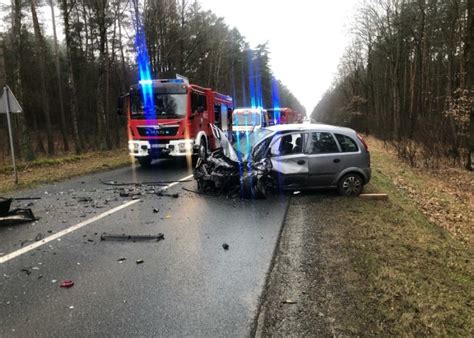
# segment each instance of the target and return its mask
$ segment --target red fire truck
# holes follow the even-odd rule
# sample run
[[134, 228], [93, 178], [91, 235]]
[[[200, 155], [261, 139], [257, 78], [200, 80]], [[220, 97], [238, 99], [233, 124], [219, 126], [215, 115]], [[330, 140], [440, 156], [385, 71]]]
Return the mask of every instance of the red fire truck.
[[268, 113], [269, 121], [270, 125], [281, 124], [301, 123], [298, 120], [298, 113], [297, 113], [290, 108], [286, 107], [281, 107], [283, 108], [273, 108], [267, 109]]
[[232, 121], [231, 117], [233, 106], [232, 97], [218, 93], [210, 89], [191, 84], [183, 78], [175, 79], [147, 80], [131, 87], [130, 92], [119, 99], [119, 113], [124, 111], [128, 118], [128, 131], [130, 155], [136, 158], [142, 166], [149, 166], [153, 159], [169, 156], [203, 156], [210, 150], [216, 148], [216, 143], [209, 125], [214, 124], [225, 132], [231, 132]]

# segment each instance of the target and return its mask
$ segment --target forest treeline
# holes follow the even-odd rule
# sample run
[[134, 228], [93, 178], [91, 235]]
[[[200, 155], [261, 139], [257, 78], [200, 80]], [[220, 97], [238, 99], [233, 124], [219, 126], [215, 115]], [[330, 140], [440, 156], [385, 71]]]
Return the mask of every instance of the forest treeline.
[[[270, 55], [265, 43], [252, 49], [238, 30], [229, 28], [221, 17], [202, 9], [197, 0], [12, 0], [11, 4], [0, 9], [7, 29], [0, 37], [0, 85], [8, 84], [24, 109], [24, 114], [14, 114], [15, 140], [16, 152], [25, 160], [32, 160], [39, 154], [52, 154], [73, 151], [78, 153], [95, 149], [110, 149], [120, 146], [126, 136], [124, 118], [116, 115], [117, 97], [138, 81], [135, 43], [137, 27], [141, 27], [145, 34], [153, 78], [174, 78], [177, 73], [188, 77], [192, 83], [209, 87], [234, 97], [235, 105], [250, 106], [249, 81], [260, 82], [264, 106], [272, 106], [272, 85], [278, 87], [280, 105], [305, 110], [298, 100], [281, 82], [274, 79], [269, 65]], [[9, 152], [5, 118], [0, 118], [0, 162], [6, 161]]]
[[331, 89], [327, 91], [312, 113], [313, 119], [325, 122], [347, 125], [390, 142], [396, 147], [400, 156], [408, 160], [412, 165], [437, 166], [441, 159], [449, 158], [458, 165], [473, 166], [468, 152], [474, 152], [474, 57], [473, 53], [474, 25], [474, 0], [366, 0], [359, 10], [353, 27], [354, 39], [341, 61], [337, 78]]

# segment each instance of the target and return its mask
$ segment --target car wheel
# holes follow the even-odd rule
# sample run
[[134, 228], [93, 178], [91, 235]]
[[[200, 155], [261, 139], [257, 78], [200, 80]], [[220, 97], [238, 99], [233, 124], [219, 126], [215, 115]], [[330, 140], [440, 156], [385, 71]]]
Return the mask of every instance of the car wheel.
[[138, 160], [139, 163], [142, 167], [147, 168], [151, 167], [152, 159], [148, 156], [146, 157], [139, 157]]
[[363, 189], [364, 182], [362, 176], [353, 172], [342, 177], [338, 185], [338, 191], [342, 196], [346, 196], [355, 197], [360, 195]]

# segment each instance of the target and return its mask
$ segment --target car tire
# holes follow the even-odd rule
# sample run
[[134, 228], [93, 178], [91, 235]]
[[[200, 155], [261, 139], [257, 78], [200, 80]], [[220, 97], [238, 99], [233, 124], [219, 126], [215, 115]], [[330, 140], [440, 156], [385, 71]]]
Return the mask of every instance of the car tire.
[[141, 167], [145, 168], [149, 168], [151, 167], [152, 159], [148, 156], [146, 157], [138, 157], [138, 161]]
[[338, 184], [338, 191], [340, 195], [350, 197], [356, 197], [360, 195], [363, 191], [364, 181], [361, 175], [356, 173], [350, 173], [343, 176], [340, 180]]

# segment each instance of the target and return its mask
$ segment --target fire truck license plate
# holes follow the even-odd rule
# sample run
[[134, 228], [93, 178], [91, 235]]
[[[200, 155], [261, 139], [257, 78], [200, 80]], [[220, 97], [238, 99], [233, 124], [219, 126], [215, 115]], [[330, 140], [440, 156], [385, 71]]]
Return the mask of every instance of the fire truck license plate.
[[167, 145], [165, 144], [152, 144], [151, 147], [154, 148], [166, 148]]

